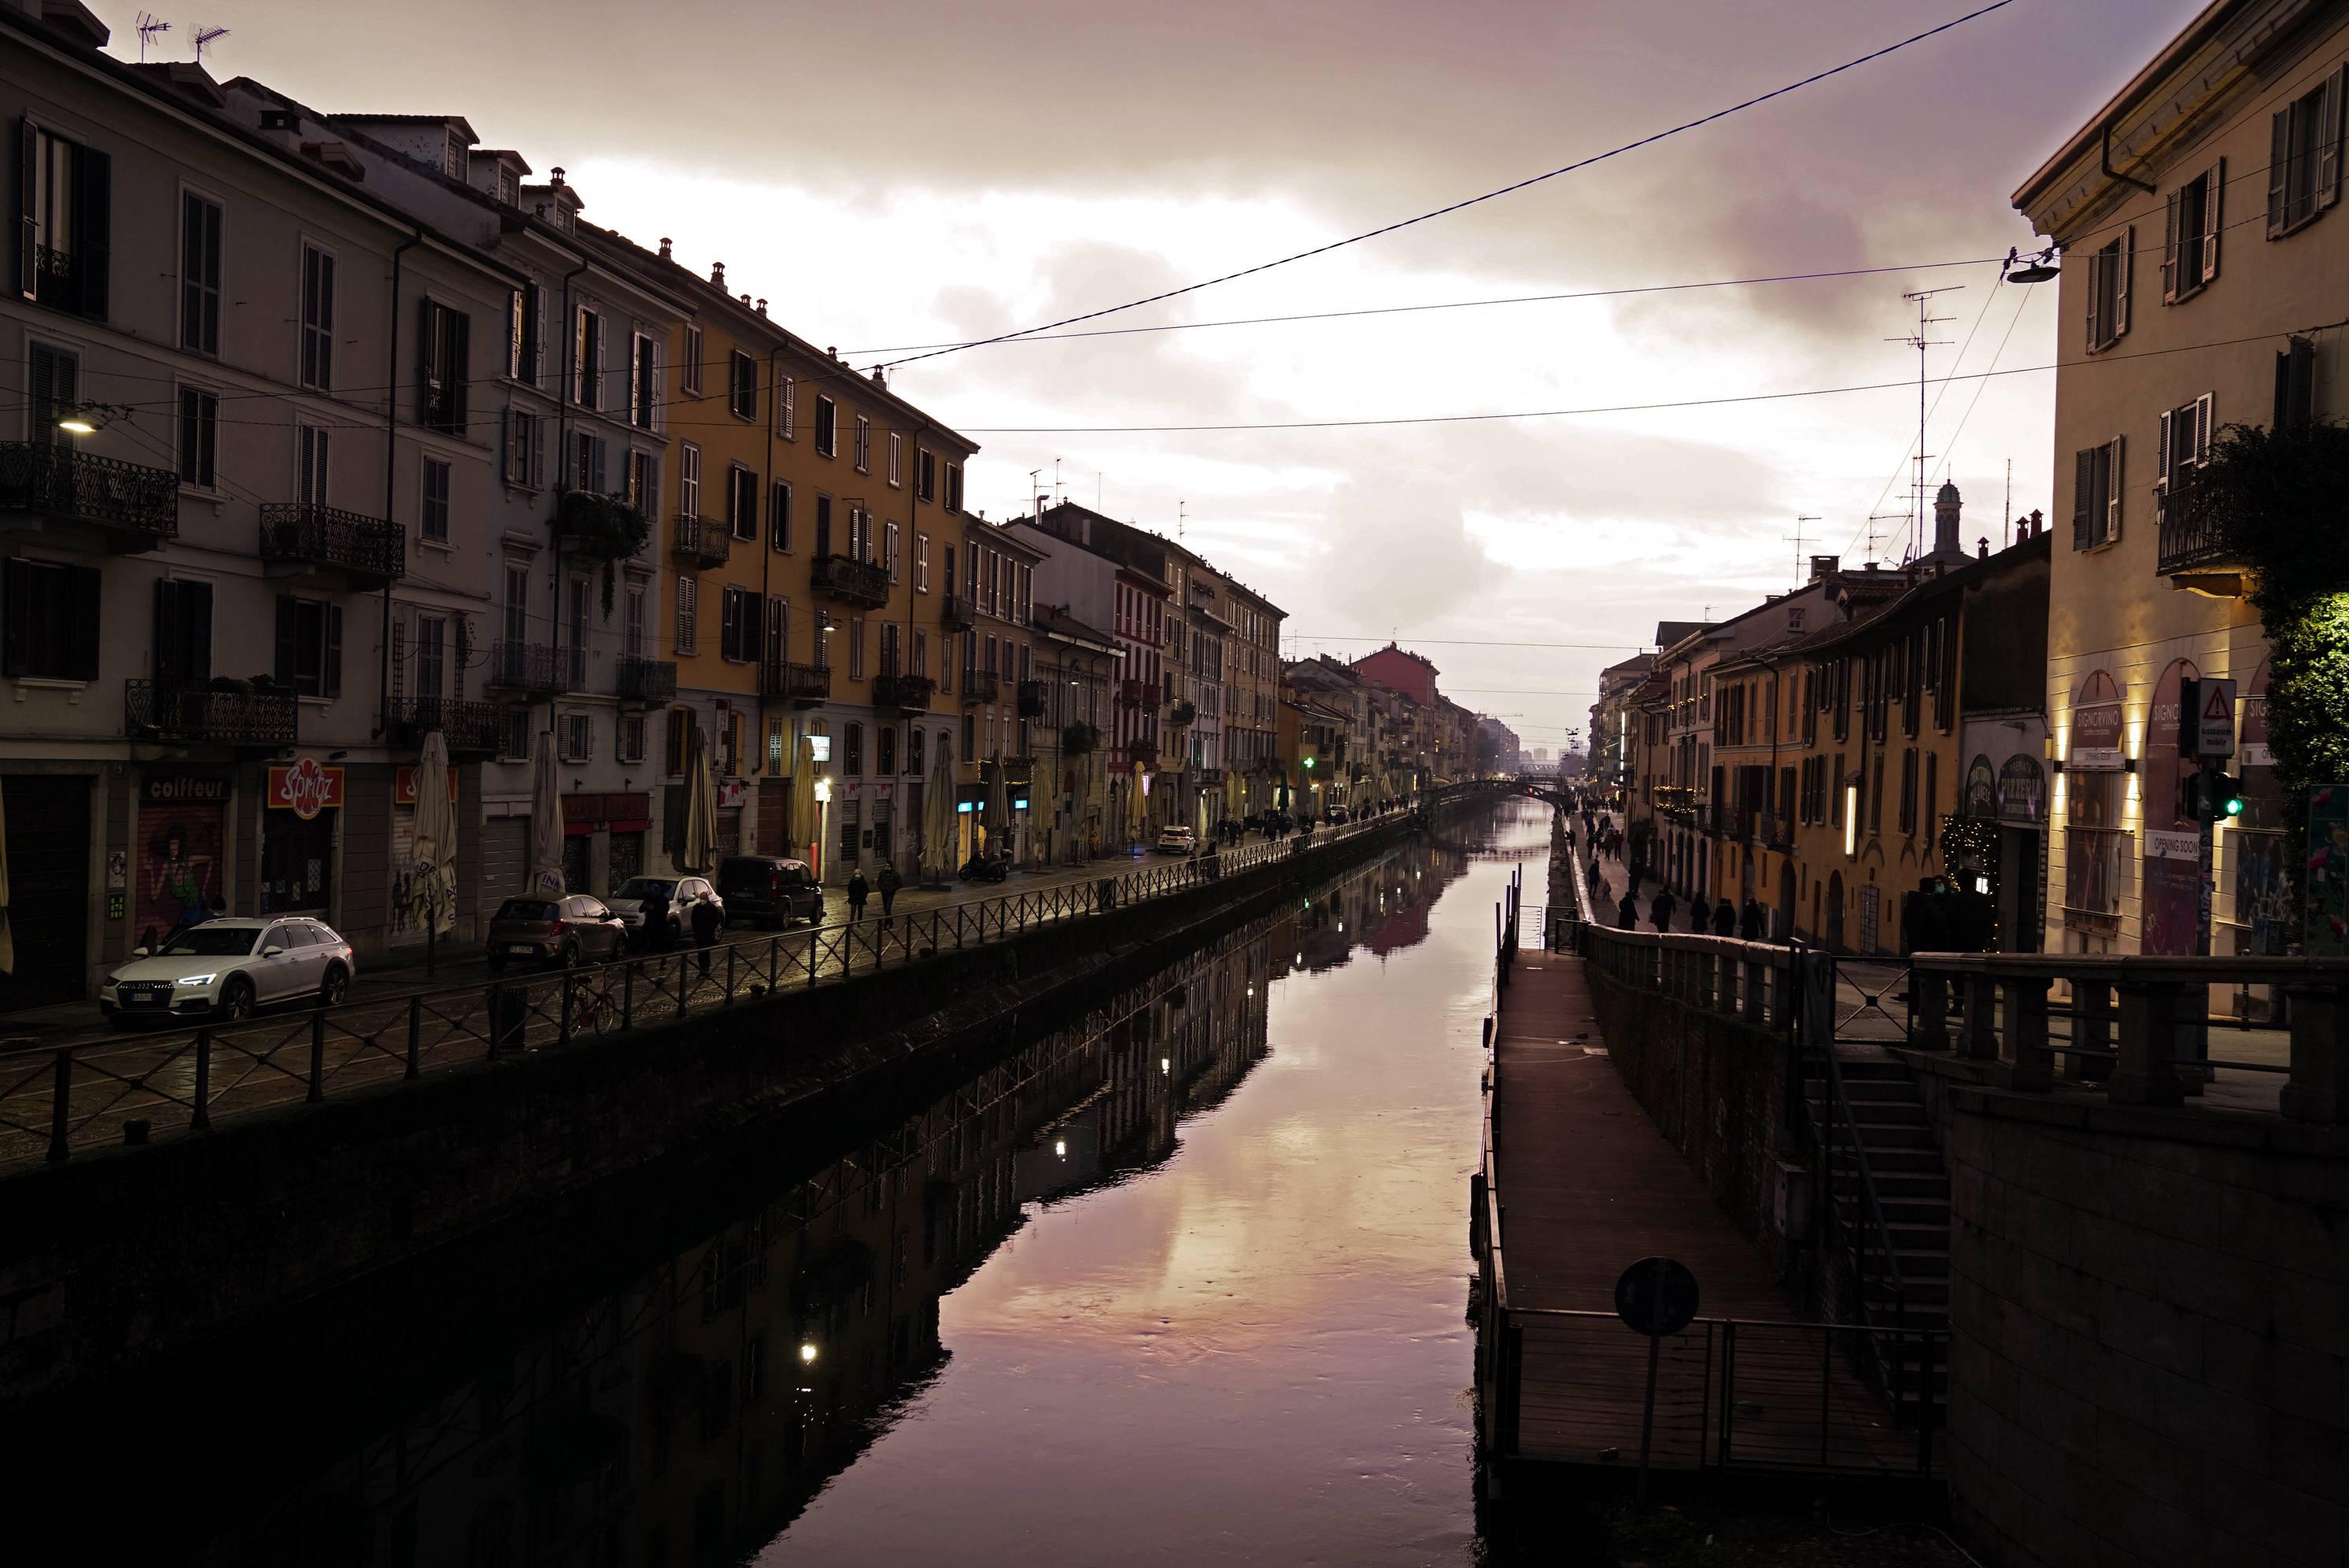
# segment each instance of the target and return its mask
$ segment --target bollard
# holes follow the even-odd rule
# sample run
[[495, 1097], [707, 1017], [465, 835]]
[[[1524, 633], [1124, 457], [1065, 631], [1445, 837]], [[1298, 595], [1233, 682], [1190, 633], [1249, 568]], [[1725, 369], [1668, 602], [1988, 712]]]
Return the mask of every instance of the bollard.
[[209, 1109], [212, 1043], [211, 1030], [207, 1027], [198, 1029], [195, 1040], [194, 1085], [190, 1126], [191, 1130], [200, 1131], [208, 1130], [210, 1123]]
[[2011, 1089], [2043, 1092], [2052, 1089], [2054, 1078], [2054, 1056], [2049, 1047], [2048, 994], [2052, 983], [2047, 977], [2013, 977], [2004, 982], [2007, 1056], [2000, 1062], [1994, 1075], [1997, 1082]]
[[305, 1099], [309, 1103], [316, 1103], [323, 1099], [323, 1061], [325, 1044], [326, 1016], [323, 1010], [314, 1010], [311, 1016], [308, 1085]]
[[2280, 1092], [2279, 1111], [2286, 1119], [2333, 1125], [2349, 1122], [2349, 1077], [2342, 1052], [2343, 1028], [2349, 1024], [2349, 987], [2313, 985], [2289, 987], [2290, 1078]]
[[2000, 1055], [1996, 1026], [1997, 978], [1985, 971], [1968, 976], [1962, 983], [1968, 987], [1965, 1015], [1960, 1037], [1961, 1057], [1970, 1060], [1996, 1061]]
[[404, 1078], [413, 1079], [419, 1076], [421, 1000], [421, 993], [413, 993], [409, 995], [406, 1030]]
[[2120, 985], [2118, 1064], [2106, 1088], [2111, 1104], [2168, 1108], [2182, 1105], [2185, 1090], [2178, 1077], [2174, 1057], [2180, 997], [2178, 985], [2173, 982], [2123, 981]]

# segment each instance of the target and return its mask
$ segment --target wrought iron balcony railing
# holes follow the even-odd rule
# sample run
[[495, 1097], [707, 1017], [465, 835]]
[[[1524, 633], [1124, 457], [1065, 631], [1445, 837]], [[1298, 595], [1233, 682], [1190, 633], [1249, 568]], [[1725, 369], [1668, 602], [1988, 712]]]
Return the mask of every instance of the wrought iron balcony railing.
[[961, 676], [962, 699], [968, 703], [987, 704], [999, 700], [1001, 690], [1000, 677], [997, 672], [965, 668]]
[[1135, 678], [1127, 678], [1121, 681], [1119, 688], [1119, 703], [1125, 707], [1154, 707], [1158, 699], [1158, 689], [1150, 682]]
[[406, 530], [379, 518], [305, 502], [263, 504], [260, 508], [260, 555], [264, 562], [295, 564], [311, 569], [331, 569], [376, 583], [398, 579], [405, 573]]
[[1026, 718], [1040, 717], [1044, 714], [1046, 704], [1044, 681], [1032, 679], [1019, 683], [1017, 710], [1019, 717]]
[[836, 599], [874, 609], [886, 604], [889, 593], [888, 575], [883, 567], [836, 554], [822, 557], [813, 563], [812, 586]]
[[0, 513], [24, 513], [117, 532], [119, 543], [133, 551], [150, 548], [177, 535], [178, 478], [174, 471], [86, 454], [62, 443], [0, 442]]
[[618, 661], [616, 671], [616, 693], [624, 702], [661, 703], [675, 697], [678, 688], [678, 673], [675, 662], [624, 655]]
[[2158, 524], [2158, 573], [2164, 576], [2192, 573], [2214, 573], [2238, 570], [2241, 564], [2215, 525], [2209, 508], [2195, 505], [2191, 488], [2181, 484], [2157, 492]]
[[929, 676], [900, 674], [882, 674], [874, 676], [872, 682], [872, 703], [876, 709], [895, 707], [901, 716], [911, 717], [928, 712], [935, 689], [935, 681]]
[[129, 738], [181, 744], [208, 743], [233, 747], [273, 748], [297, 744], [298, 709], [295, 695], [290, 690], [256, 690], [242, 682], [219, 682], [202, 686], [179, 686], [130, 678], [125, 688], [125, 731]]
[[770, 702], [787, 703], [802, 708], [819, 706], [830, 699], [832, 670], [828, 665], [769, 658], [762, 666], [762, 696]]
[[1187, 699], [1182, 699], [1170, 704], [1167, 712], [1167, 722], [1172, 726], [1178, 727], [1187, 727], [1195, 721], [1197, 709], [1195, 703]]
[[491, 645], [486, 681], [489, 686], [519, 694], [553, 695], [571, 689], [574, 685], [572, 665], [576, 661], [562, 656], [564, 651], [543, 644], [512, 641], [497, 641]]
[[971, 602], [963, 595], [949, 593], [944, 597], [941, 608], [941, 626], [948, 632], [968, 631], [974, 624]]
[[387, 739], [393, 746], [418, 746], [429, 731], [440, 730], [450, 754], [496, 754], [503, 749], [507, 708], [492, 702], [429, 696], [394, 698], [387, 723]]
[[719, 521], [680, 513], [674, 518], [672, 535], [672, 558], [679, 563], [700, 569], [713, 569], [726, 565], [730, 554], [731, 534], [727, 525]]

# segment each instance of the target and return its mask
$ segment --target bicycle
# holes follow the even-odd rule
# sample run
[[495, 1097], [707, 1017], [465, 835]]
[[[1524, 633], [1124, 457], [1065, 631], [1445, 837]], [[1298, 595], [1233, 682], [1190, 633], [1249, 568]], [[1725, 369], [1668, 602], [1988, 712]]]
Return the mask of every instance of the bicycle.
[[606, 967], [574, 972], [567, 979], [571, 988], [570, 1013], [572, 1033], [599, 1036], [622, 1026], [618, 1002], [612, 993]]

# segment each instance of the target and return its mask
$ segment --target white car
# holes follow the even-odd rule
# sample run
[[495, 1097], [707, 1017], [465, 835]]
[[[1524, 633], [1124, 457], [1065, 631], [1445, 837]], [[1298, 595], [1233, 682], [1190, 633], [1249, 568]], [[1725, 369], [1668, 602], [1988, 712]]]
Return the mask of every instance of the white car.
[[1159, 851], [1186, 855], [1195, 854], [1198, 847], [1195, 830], [1190, 826], [1178, 824], [1163, 826], [1156, 840]]
[[210, 1016], [233, 1020], [251, 1015], [257, 1006], [294, 999], [331, 1006], [344, 1001], [356, 971], [353, 947], [325, 923], [299, 916], [272, 919], [217, 918], [181, 930], [154, 952], [141, 946], [100, 985], [100, 1013], [115, 1020], [141, 1016]]
[[657, 944], [662, 934], [645, 932], [644, 902], [667, 900], [671, 926], [667, 940], [680, 944], [690, 941], [692, 909], [705, 893], [718, 903], [722, 915], [724, 904], [707, 878], [688, 875], [678, 877], [639, 876], [629, 878], [607, 902], [612, 912], [623, 923], [629, 945], [643, 945], [648, 937]]

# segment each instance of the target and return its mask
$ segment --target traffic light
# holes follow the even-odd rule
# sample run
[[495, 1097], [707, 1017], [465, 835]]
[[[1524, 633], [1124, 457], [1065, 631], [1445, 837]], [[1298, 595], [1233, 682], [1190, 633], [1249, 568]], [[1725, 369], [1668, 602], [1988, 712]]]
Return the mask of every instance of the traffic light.
[[2245, 808], [2241, 780], [2237, 777], [2221, 774], [2213, 779], [2214, 791], [2211, 802], [2213, 821], [2232, 820], [2240, 817]]
[[2231, 820], [2240, 817], [2245, 806], [2240, 779], [2226, 774], [2205, 775], [2198, 772], [2188, 776], [2182, 784], [2181, 814], [2187, 820], [2218, 822]]

